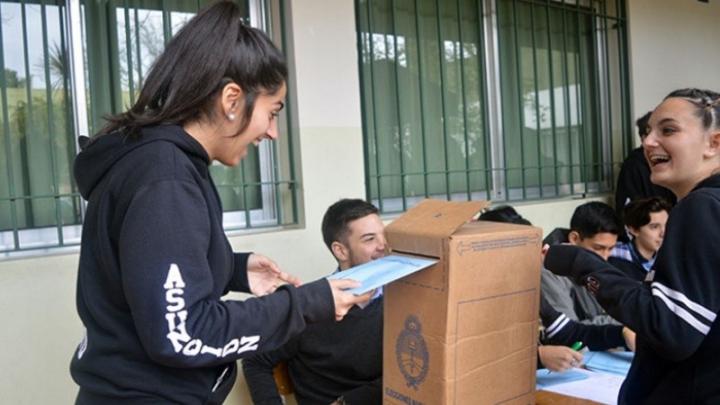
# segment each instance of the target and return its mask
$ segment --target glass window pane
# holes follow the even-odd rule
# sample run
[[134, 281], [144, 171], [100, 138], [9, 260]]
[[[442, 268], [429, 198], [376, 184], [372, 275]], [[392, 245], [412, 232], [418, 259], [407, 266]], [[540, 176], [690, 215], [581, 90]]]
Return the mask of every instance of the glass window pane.
[[80, 223], [80, 210], [63, 210], [60, 205], [60, 198], [79, 200], [71, 180], [71, 164], [74, 153], [74, 138], [71, 126], [71, 112], [68, 100], [68, 81], [63, 20], [64, 6], [55, 4], [36, 4], [0, 2], [2, 45], [1, 63], [4, 73], [0, 88], [2, 107], [0, 134], [0, 231], [5, 235], [14, 235], [11, 245], [20, 244], [18, 230]]
[[[0, 253], [77, 244], [80, 237], [82, 202], [73, 181], [72, 170], [76, 144], [68, 66], [65, 9], [63, 0], [42, 2], [0, 1], [0, 65], [3, 70], [0, 85]], [[169, 39], [202, 7], [212, 2], [208, 0], [102, 0], [81, 2], [81, 21], [71, 22], [81, 27], [84, 47], [88, 117], [91, 134], [97, 132], [103, 124], [103, 116], [126, 110], [135, 100], [150, 67]], [[297, 223], [297, 206], [292, 141], [289, 135], [279, 143], [249, 151], [249, 155], [237, 169], [213, 166], [211, 171], [216, 180], [232, 229]], [[252, 1], [253, 6], [265, 7], [273, 20], [283, 20], [282, 3], [275, 0]], [[238, 4], [248, 21], [250, 4], [247, 0], [239, 0]], [[285, 129], [290, 127], [283, 118], [278, 125]]]
[[[361, 85], [370, 198], [385, 212], [401, 211], [425, 196], [453, 199], [488, 198], [490, 189], [511, 200], [526, 200], [592, 192], [604, 192], [611, 189], [613, 158], [620, 160], [626, 147], [628, 102], [623, 86], [627, 86], [627, 70], [624, 52], [624, 21], [617, 11], [624, 7], [623, 1], [587, 0], [553, 0], [549, 1], [497, 0], [497, 30], [486, 30], [482, 0], [357, 0]], [[485, 82], [488, 67], [499, 72], [499, 93], [490, 105], [487, 95], [497, 84]], [[504, 175], [491, 176], [490, 140], [503, 155], [494, 157]], [[486, 32], [491, 43], [497, 40], [498, 56], [484, 51]], [[487, 117], [501, 116], [499, 123], [491, 124]], [[502, 129], [490, 134], [489, 127]]]
[[385, 212], [401, 211], [423, 198], [431, 196], [467, 200], [479, 191], [487, 190], [487, 160], [484, 100], [482, 86], [483, 69], [481, 35], [480, 4], [473, 0], [446, 2], [431, 0], [357, 0], [359, 28], [363, 111], [366, 147], [368, 154], [368, 180], [370, 196]]

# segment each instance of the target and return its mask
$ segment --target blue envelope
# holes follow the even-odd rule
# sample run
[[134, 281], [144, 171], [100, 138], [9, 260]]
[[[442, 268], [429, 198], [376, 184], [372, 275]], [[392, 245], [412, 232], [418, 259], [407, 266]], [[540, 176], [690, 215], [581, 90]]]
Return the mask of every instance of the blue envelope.
[[359, 281], [362, 285], [360, 287], [348, 290], [356, 295], [360, 295], [411, 274], [431, 266], [435, 264], [439, 260], [403, 255], [392, 254], [376, 260], [335, 273], [327, 277], [329, 279], [351, 279]]

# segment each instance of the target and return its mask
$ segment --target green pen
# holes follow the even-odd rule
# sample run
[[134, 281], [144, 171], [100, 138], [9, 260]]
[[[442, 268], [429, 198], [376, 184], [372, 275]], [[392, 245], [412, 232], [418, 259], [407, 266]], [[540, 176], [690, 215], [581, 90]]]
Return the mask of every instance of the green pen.
[[[583, 342], [581, 341], [575, 341], [570, 347], [571, 349], [575, 351], [579, 351], [583, 346]], [[552, 372], [548, 369], [547, 373], [545, 374], [549, 374]]]

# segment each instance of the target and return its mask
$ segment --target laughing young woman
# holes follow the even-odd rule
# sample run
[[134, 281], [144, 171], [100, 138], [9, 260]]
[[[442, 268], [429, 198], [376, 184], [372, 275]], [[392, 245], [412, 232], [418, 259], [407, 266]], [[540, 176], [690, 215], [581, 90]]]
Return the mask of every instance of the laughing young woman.
[[[196, 15], [173, 37], [150, 71], [136, 103], [127, 112], [110, 118], [107, 127], [87, 144], [75, 161], [75, 175], [80, 192], [89, 201], [83, 229], [77, 287], [77, 309], [87, 334], [72, 358], [71, 375], [80, 387], [76, 404], [148, 404], [171, 403], [194, 404], [222, 403], [236, 379], [236, 359], [277, 348], [305, 329], [306, 324], [341, 319], [355, 303], [369, 300], [370, 294], [358, 297], [342, 290], [358, 284], [349, 280], [319, 280], [299, 287], [297, 279], [279, 270], [272, 260], [257, 254], [233, 252], [223, 230], [221, 203], [208, 168], [213, 160], [234, 167], [245, 157], [250, 146], [278, 137], [276, 118], [286, 94], [287, 69], [281, 54], [263, 33], [242, 23], [240, 9], [231, 2], [218, 2]], [[220, 300], [229, 291], [241, 291], [263, 296], [242, 301]]]
[[720, 250], [718, 246], [720, 233], [720, 94], [708, 90], [684, 89], [671, 92], [651, 115], [649, 135], [643, 141], [644, 152], [652, 169], [651, 180], [673, 191], [679, 200], [667, 223], [665, 239], [654, 264], [655, 275], [653, 280], [643, 283], [633, 280], [592, 253], [572, 246], [552, 246], [544, 259], [546, 267], [555, 273], [568, 276], [594, 293], [608, 313], [637, 333], [636, 356], [620, 393], [619, 404], [701, 404], [720, 403], [720, 325], [716, 318], [720, 308]]

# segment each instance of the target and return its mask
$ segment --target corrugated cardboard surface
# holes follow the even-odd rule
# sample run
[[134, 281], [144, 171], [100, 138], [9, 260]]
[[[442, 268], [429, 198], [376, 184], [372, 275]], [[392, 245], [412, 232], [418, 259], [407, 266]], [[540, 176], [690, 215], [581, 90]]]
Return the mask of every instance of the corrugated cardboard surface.
[[[419, 238], [427, 241], [420, 244], [405, 240], [401, 247], [433, 245], [439, 246], [439, 264], [387, 286], [385, 292], [384, 373], [384, 404], [439, 404], [532, 403], [534, 394], [540, 269], [541, 230], [532, 227], [482, 222], [463, 224], [431, 243], [427, 233], [420, 232]], [[413, 223], [422, 223], [421, 215], [433, 215], [432, 210], [415, 213], [411, 210], [404, 215], [411, 214]], [[455, 203], [441, 202], [442, 208], [446, 213]], [[415, 232], [405, 232], [402, 238], [413, 239]], [[428, 255], [426, 251], [404, 252]], [[469, 219], [473, 214], [468, 211], [463, 212]], [[390, 246], [395, 249], [395, 239]]]
[[490, 204], [485, 201], [457, 202], [449, 204], [444, 201], [427, 199], [421, 202], [386, 227], [386, 234], [389, 244], [394, 251], [409, 252], [435, 257], [439, 257], [443, 250], [442, 241], [462, 225], [473, 218], [478, 212]]

